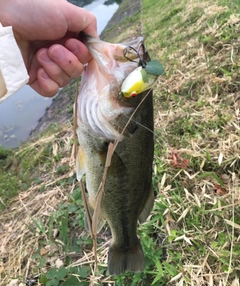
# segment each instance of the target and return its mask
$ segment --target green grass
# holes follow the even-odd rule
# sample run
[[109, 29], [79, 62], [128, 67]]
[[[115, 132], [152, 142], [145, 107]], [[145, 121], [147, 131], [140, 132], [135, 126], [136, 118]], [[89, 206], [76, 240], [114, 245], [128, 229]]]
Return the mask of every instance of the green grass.
[[[58, 137], [61, 133], [64, 134], [64, 130], [60, 128], [53, 124], [49, 127], [47, 131], [43, 132], [40, 137], [24, 144], [21, 147], [14, 150], [5, 150], [0, 148], [0, 166], [1, 170], [0, 175], [0, 211], [5, 209], [11, 200], [13, 198], [22, 191], [26, 190], [32, 186], [42, 183], [48, 177], [50, 177], [50, 173], [53, 171], [53, 167], [64, 155], [59, 153], [54, 156], [53, 152], [54, 136]], [[67, 172], [69, 167], [63, 165], [57, 166], [55, 172], [60, 175]], [[45, 174], [45, 178], [40, 178]], [[57, 138], [56, 141], [60, 141]]]

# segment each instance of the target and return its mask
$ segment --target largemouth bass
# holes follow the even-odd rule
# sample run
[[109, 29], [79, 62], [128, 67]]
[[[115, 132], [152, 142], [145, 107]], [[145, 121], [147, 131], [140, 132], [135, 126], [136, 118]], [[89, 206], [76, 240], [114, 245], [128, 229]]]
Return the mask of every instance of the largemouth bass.
[[150, 60], [147, 51], [145, 50], [142, 36], [128, 43], [112, 44], [84, 35], [83, 40], [93, 57], [86, 67], [82, 75], [81, 85], [78, 98], [78, 125], [77, 132], [80, 148], [76, 164], [78, 181], [82, 178], [82, 174], [86, 173], [86, 187], [88, 192], [89, 208], [94, 210], [96, 206], [96, 197], [103, 175], [108, 149], [110, 142], [119, 141], [111, 160], [111, 164], [108, 169], [100, 206], [100, 216], [98, 224], [98, 232], [107, 220], [111, 230], [112, 239], [108, 255], [108, 267], [110, 275], [117, 275], [126, 271], [139, 272], [144, 270], [144, 256], [140, 241], [137, 235], [137, 224], [145, 221], [152, 210], [154, 199], [152, 188], [152, 168], [154, 144], [153, 139], [153, 108], [152, 95], [151, 91], [138, 109], [123, 133], [122, 132], [131, 115], [135, 110], [145, 95], [146, 91], [130, 98], [124, 97], [121, 93], [121, 85], [125, 78], [142, 63]]

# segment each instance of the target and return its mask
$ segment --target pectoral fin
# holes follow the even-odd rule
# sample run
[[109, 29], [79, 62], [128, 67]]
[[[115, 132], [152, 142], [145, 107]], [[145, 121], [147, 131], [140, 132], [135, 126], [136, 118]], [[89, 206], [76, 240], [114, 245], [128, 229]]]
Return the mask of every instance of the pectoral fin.
[[150, 190], [148, 198], [142, 211], [139, 217], [139, 222], [141, 223], [145, 222], [148, 217], [150, 214], [152, 210], [154, 203], [154, 195], [153, 190], [151, 185], [151, 190]]
[[76, 170], [77, 180], [79, 181], [81, 180], [83, 175], [84, 175], [86, 171], [86, 167], [85, 156], [83, 151], [81, 147], [79, 147], [79, 148], [76, 160]]

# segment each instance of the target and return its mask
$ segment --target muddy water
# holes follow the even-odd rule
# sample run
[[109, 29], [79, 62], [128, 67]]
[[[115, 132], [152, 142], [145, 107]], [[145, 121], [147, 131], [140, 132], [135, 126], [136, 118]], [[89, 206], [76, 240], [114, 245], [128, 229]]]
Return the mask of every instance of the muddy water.
[[[39, 120], [44, 114], [47, 107], [52, 103], [52, 99], [42, 97], [28, 86], [25, 86], [5, 101], [0, 104], [0, 147], [9, 148], [13, 148], [18, 146], [28, 138], [30, 133], [36, 126]], [[100, 34], [103, 30], [112, 16], [118, 8], [121, 1], [122, 0], [68, 0], [79, 7], [83, 7], [87, 10], [92, 12], [96, 16], [98, 25], [98, 33]]]

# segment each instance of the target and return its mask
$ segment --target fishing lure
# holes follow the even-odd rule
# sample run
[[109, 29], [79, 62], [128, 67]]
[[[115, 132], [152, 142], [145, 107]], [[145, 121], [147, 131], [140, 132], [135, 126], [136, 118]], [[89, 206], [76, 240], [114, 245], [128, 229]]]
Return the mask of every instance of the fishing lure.
[[[144, 62], [137, 51], [131, 47], [129, 47], [129, 48], [134, 50], [137, 54], [140, 60], [139, 62], [139, 66], [126, 77], [122, 84], [120, 94], [127, 98], [134, 97], [138, 94], [141, 93], [146, 90], [150, 89], [154, 84], [158, 78], [158, 77], [164, 73], [164, 69], [162, 65], [160, 64], [158, 60], [152, 60], [149, 62]], [[132, 61], [131, 59], [127, 58], [126, 53], [126, 51], [124, 55], [128, 60]]]

